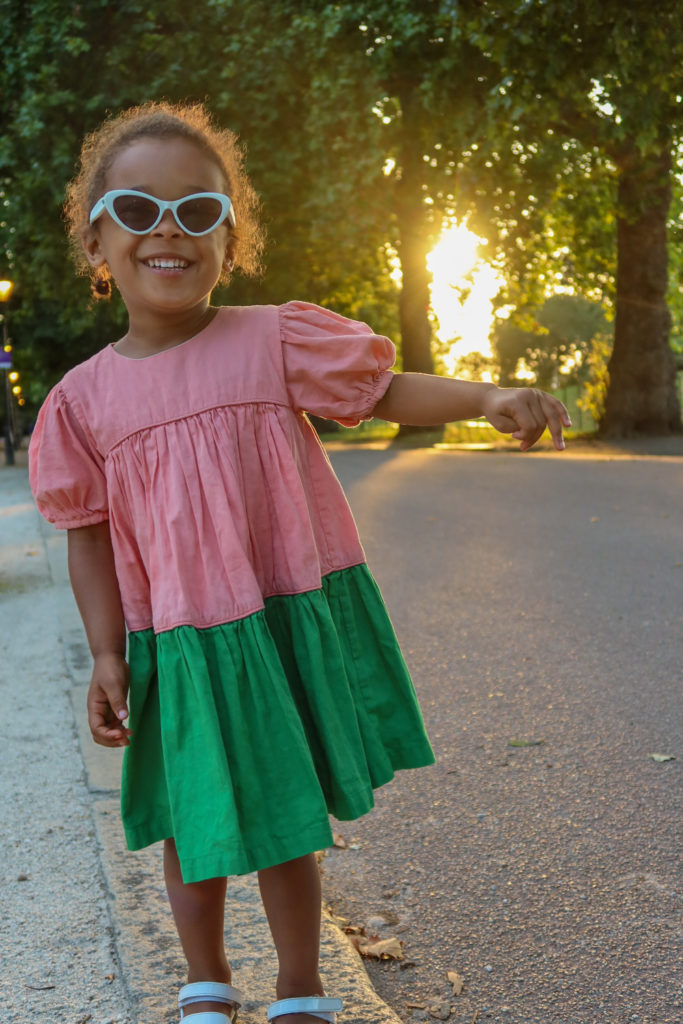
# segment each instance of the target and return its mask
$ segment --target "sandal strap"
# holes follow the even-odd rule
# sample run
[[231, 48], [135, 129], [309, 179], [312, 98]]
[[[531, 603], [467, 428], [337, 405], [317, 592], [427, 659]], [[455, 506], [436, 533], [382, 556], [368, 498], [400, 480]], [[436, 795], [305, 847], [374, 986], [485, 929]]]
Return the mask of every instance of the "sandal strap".
[[282, 1015], [292, 1013], [305, 1013], [322, 1019], [330, 1024], [335, 1024], [335, 1014], [343, 1009], [343, 1001], [339, 998], [333, 998], [314, 996], [312, 997], [297, 997], [280, 1000], [273, 1003], [268, 1007], [267, 1018], [269, 1022]]
[[199, 1012], [199, 1013], [189, 1016], [181, 1016], [181, 1021], [193, 1022], [191, 1024], [230, 1024], [231, 1018], [225, 1014], [213, 1011]]
[[[208, 1001], [219, 1002], [239, 1008], [243, 1001], [242, 993], [230, 985], [216, 982], [197, 982], [185, 985], [180, 990], [178, 998], [178, 1004], [181, 1009], [194, 1003]], [[207, 1021], [206, 1024], [215, 1024]]]

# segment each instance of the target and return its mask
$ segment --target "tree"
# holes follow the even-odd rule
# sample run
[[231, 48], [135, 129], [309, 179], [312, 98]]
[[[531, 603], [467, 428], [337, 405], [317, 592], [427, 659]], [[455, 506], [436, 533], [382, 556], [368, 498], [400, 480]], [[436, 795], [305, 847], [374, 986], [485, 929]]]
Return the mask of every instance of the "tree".
[[179, 6], [166, 5], [156, 21], [141, 2], [113, 6], [101, 0], [83, 0], [79, 5], [35, 0], [21, 4], [0, 0], [0, 44], [3, 55], [0, 84], [3, 100], [0, 127], [0, 172], [4, 213], [0, 228], [0, 241], [7, 268], [17, 285], [17, 309], [13, 318], [17, 360], [32, 383], [34, 402], [69, 367], [120, 333], [126, 318], [120, 302], [92, 304], [86, 280], [74, 278], [61, 219], [65, 183], [73, 174], [81, 140], [110, 110], [137, 102], [145, 95], [139, 68], [154, 67], [145, 85], [154, 96], [171, 89], [172, 83], [182, 81], [180, 59], [174, 35], [184, 24]]
[[[616, 258], [614, 346], [609, 366], [609, 382], [602, 431], [610, 436], [681, 431], [681, 421], [670, 342], [670, 317], [667, 307], [667, 224], [672, 192], [672, 155], [683, 126], [683, 23], [678, 2], [668, 0], [659, 4], [543, 0], [533, 3], [481, 4], [470, 30], [482, 49], [502, 69], [499, 85], [487, 109], [497, 129], [505, 116], [520, 128], [524, 142], [513, 143], [513, 133], [498, 134], [493, 141], [497, 161], [509, 160], [518, 171], [527, 218], [543, 225], [544, 217], [538, 202], [564, 187], [566, 199], [571, 193], [577, 157], [612, 195], [611, 217]], [[575, 237], [581, 229], [586, 197], [571, 214], [565, 207], [563, 213], [576, 218]], [[554, 236], [554, 253], [562, 252], [563, 234]], [[552, 163], [543, 160], [533, 161], [538, 153], [552, 155]], [[595, 207], [603, 210], [598, 192]]]
[[[127, 317], [120, 301], [92, 303], [86, 279], [74, 279], [60, 216], [65, 184], [72, 175], [83, 136], [98, 125], [106, 114], [148, 99], [203, 100], [209, 95], [213, 112], [250, 142], [250, 171], [260, 193], [271, 240], [269, 273], [262, 282], [237, 278], [231, 283], [228, 302], [279, 302], [298, 296], [335, 306], [342, 312], [372, 321], [379, 331], [396, 334], [396, 291], [383, 250], [386, 240], [386, 219], [372, 192], [377, 183], [383, 188], [382, 161], [373, 154], [373, 134], [380, 128], [361, 75], [322, 76], [303, 48], [310, 47], [314, 34], [304, 20], [293, 26], [288, 5], [222, 0], [187, 11], [177, 0], [112, 5], [100, 0], [83, 0], [79, 5], [33, 0], [20, 5], [0, 0], [0, 43], [4, 57], [0, 72], [0, 194], [5, 209], [0, 225], [0, 250], [5, 256], [5, 272], [17, 282], [13, 331], [17, 340], [17, 359], [32, 382], [34, 402], [69, 367], [121, 333]], [[346, 102], [342, 119], [339, 115], [341, 94]], [[353, 151], [360, 140], [360, 156]]]
[[534, 3], [375, 2], [298, 4], [318, 13], [328, 27], [320, 47], [326, 59], [361, 45], [369, 76], [382, 93], [375, 106], [386, 125], [386, 157], [390, 163], [389, 204], [396, 220], [403, 281], [400, 309], [405, 369], [431, 369], [425, 257], [444, 216], [468, 212], [492, 241], [516, 304], [537, 304], [557, 280], [615, 304], [615, 339], [603, 429], [608, 434], [681, 430], [669, 336], [669, 318], [666, 305], [666, 224], [671, 188], [671, 144], [681, 122], [683, 25], [673, 0], [657, 6], [541, 0]]
[[381, 201], [388, 240], [394, 244], [400, 261], [402, 279], [399, 306], [402, 360], [404, 370], [433, 372], [427, 255], [442, 230], [444, 218], [454, 216], [456, 208], [454, 172], [463, 148], [470, 143], [487, 87], [486, 70], [490, 62], [459, 28], [457, 5], [441, 0], [428, 0], [417, 5], [413, 0], [363, 0], [342, 4], [315, 1], [291, 6], [296, 9], [306, 8], [315, 18], [315, 32], [326, 26], [318, 42], [322, 73], [336, 75], [338, 60], [355, 62], [355, 71], [375, 92], [366, 114], [373, 112], [380, 131], [375, 150], [384, 174], [384, 195]]
[[59, 205], [83, 135], [106, 113], [146, 98], [203, 99], [248, 142], [250, 165], [270, 232], [269, 272], [263, 282], [234, 280], [228, 301], [279, 301], [299, 295], [369, 320], [391, 335], [398, 320], [386, 253], [394, 247], [404, 275], [399, 306], [404, 369], [432, 369], [426, 255], [447, 217], [469, 215], [508, 278], [504, 303], [536, 308], [558, 282], [616, 303], [616, 333], [605, 429], [612, 432], [679, 428], [667, 334], [665, 229], [673, 141], [680, 133], [681, 32], [673, 0], [651, 9], [642, 4], [538, 2], [491, 4], [477, 0], [356, 0], [343, 4], [317, 0], [216, 0], [189, 10], [177, 0], [121, 3], [0, 0], [0, 44], [3, 48], [0, 173], [6, 206], [0, 236], [18, 282], [17, 336], [34, 339], [45, 383], [113, 336], [124, 320], [120, 306], [90, 308], [86, 282], [73, 282], [59, 223]]
[[601, 305], [581, 297], [567, 294], [556, 294], [546, 299], [539, 308], [527, 311], [526, 320], [529, 326], [525, 328], [507, 320], [499, 321], [493, 333], [492, 344], [500, 370], [500, 383], [504, 386], [520, 383], [518, 363], [523, 360], [526, 370], [534, 375], [534, 384], [544, 389], [555, 389], [562, 384], [582, 382], [595, 343], [610, 335], [609, 328]]
[[239, 0], [215, 0], [225, 22], [236, 27], [234, 33], [208, 41], [203, 59], [216, 70], [210, 101], [220, 120], [235, 129], [247, 143], [250, 171], [263, 201], [263, 212], [271, 243], [268, 253], [266, 277], [256, 291], [276, 303], [298, 296], [333, 307], [347, 315], [369, 320], [378, 331], [397, 335], [396, 291], [384, 250], [390, 240], [385, 196], [380, 119], [371, 112], [377, 94], [352, 47], [332, 46], [329, 40], [338, 32], [337, 16], [323, 17], [314, 4], [288, 2], [256, 3]]

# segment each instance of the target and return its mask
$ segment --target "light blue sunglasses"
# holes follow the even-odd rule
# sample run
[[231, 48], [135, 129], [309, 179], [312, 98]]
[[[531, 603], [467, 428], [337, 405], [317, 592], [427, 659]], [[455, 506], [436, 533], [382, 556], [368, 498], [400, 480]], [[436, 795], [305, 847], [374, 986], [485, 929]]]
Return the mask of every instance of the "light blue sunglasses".
[[170, 210], [176, 222], [184, 233], [194, 236], [207, 235], [227, 219], [233, 229], [236, 223], [231, 200], [227, 195], [210, 192], [196, 193], [171, 202], [163, 201], [140, 191], [128, 190], [110, 190], [94, 204], [88, 221], [91, 225], [106, 211], [119, 226], [136, 235], [144, 235], [155, 229], [161, 221], [166, 210]]

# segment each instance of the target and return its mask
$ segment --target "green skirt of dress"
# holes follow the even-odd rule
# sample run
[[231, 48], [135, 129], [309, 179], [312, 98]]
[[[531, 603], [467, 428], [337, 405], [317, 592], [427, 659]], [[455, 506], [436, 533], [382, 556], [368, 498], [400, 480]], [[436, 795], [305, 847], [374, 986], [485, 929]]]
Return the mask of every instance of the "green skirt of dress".
[[264, 610], [237, 621], [205, 629], [184, 626], [155, 635], [151, 629], [129, 635], [131, 744], [125, 751], [122, 781], [122, 814], [128, 848], [138, 849], [165, 838], [174, 837], [185, 882], [259, 870], [328, 846], [332, 841], [328, 813], [342, 820], [355, 819], [373, 808], [373, 790], [390, 780], [396, 770], [424, 766], [435, 762], [411, 682], [380, 593], [366, 565], [360, 565], [326, 575], [321, 589], [296, 595], [268, 597]]

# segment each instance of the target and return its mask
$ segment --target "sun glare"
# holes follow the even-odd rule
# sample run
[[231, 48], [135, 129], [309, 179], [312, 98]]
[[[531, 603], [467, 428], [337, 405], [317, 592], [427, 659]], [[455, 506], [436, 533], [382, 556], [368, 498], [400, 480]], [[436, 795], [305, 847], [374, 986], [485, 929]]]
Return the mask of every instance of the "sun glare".
[[445, 230], [440, 240], [427, 258], [428, 266], [433, 278], [431, 289], [432, 308], [438, 320], [437, 335], [442, 342], [453, 342], [445, 358], [447, 370], [452, 373], [459, 358], [472, 352], [478, 352], [485, 356], [491, 356], [489, 333], [493, 318], [493, 299], [501, 286], [501, 280], [493, 268], [482, 261], [478, 254], [480, 239], [463, 225], [456, 225]]

